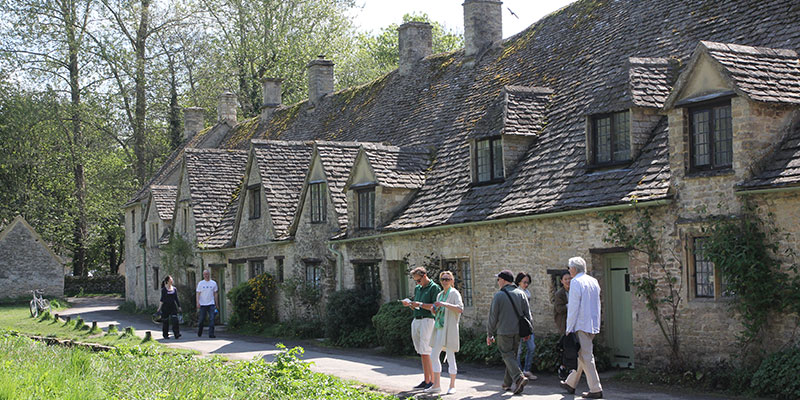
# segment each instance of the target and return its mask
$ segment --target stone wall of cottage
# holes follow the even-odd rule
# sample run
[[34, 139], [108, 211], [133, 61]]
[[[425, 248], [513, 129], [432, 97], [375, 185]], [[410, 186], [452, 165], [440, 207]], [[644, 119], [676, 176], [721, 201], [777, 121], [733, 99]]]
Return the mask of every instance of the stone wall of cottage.
[[125, 289], [126, 287], [125, 295], [126, 301], [132, 301], [138, 304], [143, 304], [143, 278], [142, 274], [143, 262], [143, 250], [139, 244], [139, 240], [142, 234], [141, 221], [143, 215], [141, 203], [136, 203], [124, 209], [125, 247], [125, 272], [126, 278]]
[[15, 223], [0, 243], [0, 285], [3, 289], [0, 298], [26, 297], [31, 298], [30, 290], [39, 289], [44, 290], [44, 297], [64, 296], [64, 267], [45, 246], [25, 225], [22, 221]]
[[[236, 246], [250, 246], [264, 243], [273, 239], [273, 230], [268, 201], [266, 200], [265, 193], [258, 168], [258, 162], [251, 153], [251, 164], [247, 184], [241, 188], [240, 196], [244, 196], [243, 201], [240, 202], [241, 210], [238, 226], [238, 233], [236, 242]], [[258, 193], [260, 197], [260, 218], [251, 218], [252, 212], [252, 204], [251, 193], [248, 188], [258, 184], [259, 189]]]
[[630, 117], [629, 121], [631, 158], [634, 159], [639, 155], [642, 149], [649, 141], [652, 135], [653, 130], [663, 116], [662, 115], [660, 109], [640, 107], [632, 107], [630, 110]]

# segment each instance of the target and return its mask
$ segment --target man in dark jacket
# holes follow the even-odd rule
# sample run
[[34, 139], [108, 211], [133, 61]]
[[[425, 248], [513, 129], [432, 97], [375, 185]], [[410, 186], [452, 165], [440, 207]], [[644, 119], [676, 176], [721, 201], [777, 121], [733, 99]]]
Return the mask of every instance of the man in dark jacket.
[[514, 276], [510, 270], [504, 270], [496, 275], [499, 291], [494, 295], [488, 317], [487, 330], [487, 346], [496, 341], [500, 353], [506, 367], [503, 386], [504, 391], [511, 389], [512, 381], [515, 385], [513, 394], [520, 394], [529, 380], [523, 374], [517, 361], [516, 356], [520, 340], [519, 333], [519, 316], [517, 312], [531, 320], [527, 296], [513, 284]]

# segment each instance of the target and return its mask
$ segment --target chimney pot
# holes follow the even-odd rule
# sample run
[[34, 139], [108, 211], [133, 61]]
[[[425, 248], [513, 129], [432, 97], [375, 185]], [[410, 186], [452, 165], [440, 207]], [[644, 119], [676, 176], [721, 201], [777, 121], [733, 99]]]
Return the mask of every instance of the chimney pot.
[[204, 114], [205, 112], [204, 108], [196, 107], [189, 107], [183, 109], [184, 115], [184, 141], [188, 141], [196, 134], [204, 128]]
[[231, 90], [227, 90], [219, 96], [217, 109], [219, 122], [226, 121], [236, 125], [237, 119], [237, 112], [238, 104], [237, 97]]
[[325, 59], [325, 55], [319, 55], [317, 59], [310, 61], [307, 66], [308, 74], [308, 80], [309, 100], [315, 107], [321, 98], [328, 94], [332, 93], [334, 88], [334, 63], [330, 60]]
[[281, 95], [282, 79], [278, 78], [264, 78], [262, 81], [262, 91], [263, 99], [261, 109], [261, 120], [265, 122], [269, 120], [274, 111], [281, 105]]
[[464, 17], [464, 28], [465, 50], [466, 56], [473, 56], [494, 43], [502, 40], [502, 2], [498, 0], [467, 0], [463, 3]]
[[408, 75], [416, 62], [432, 53], [432, 25], [428, 23], [412, 21], [403, 24], [398, 28], [399, 66], [400, 75]]

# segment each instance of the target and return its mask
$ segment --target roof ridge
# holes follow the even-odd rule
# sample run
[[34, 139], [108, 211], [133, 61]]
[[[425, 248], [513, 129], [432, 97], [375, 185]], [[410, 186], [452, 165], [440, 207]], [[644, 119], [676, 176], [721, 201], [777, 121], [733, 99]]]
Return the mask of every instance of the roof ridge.
[[700, 44], [709, 50], [726, 51], [736, 53], [769, 56], [778, 56], [790, 58], [797, 58], [798, 54], [795, 50], [782, 48], [775, 48], [760, 46], [751, 46], [732, 43], [727, 43], [708, 41], [700, 41]]

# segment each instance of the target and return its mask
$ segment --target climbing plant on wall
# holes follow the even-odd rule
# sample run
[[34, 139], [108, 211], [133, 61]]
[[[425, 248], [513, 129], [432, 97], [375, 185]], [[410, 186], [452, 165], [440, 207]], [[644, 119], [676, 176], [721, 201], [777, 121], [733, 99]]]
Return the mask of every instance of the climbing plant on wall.
[[[665, 259], [660, 243], [656, 238], [656, 232], [650, 211], [646, 208], [636, 207], [634, 213], [634, 223], [630, 226], [624, 221], [623, 214], [615, 213], [603, 214], [602, 216], [609, 229], [604, 241], [631, 250], [631, 256], [644, 255], [645, 272], [638, 277], [631, 280], [631, 284], [635, 289], [636, 295], [644, 299], [647, 309], [650, 310], [662, 334], [670, 347], [671, 355], [671, 361], [674, 366], [679, 366], [682, 360], [680, 352], [679, 331], [679, 307], [682, 300], [681, 292], [682, 284]], [[673, 260], [680, 259], [673, 256]], [[683, 267], [678, 263], [679, 269]]]
[[179, 234], [174, 234], [173, 232], [168, 243], [160, 247], [161, 253], [161, 259], [162, 265], [168, 273], [175, 275], [178, 272], [184, 271], [187, 266], [191, 263], [194, 255], [193, 243], [185, 239]]

